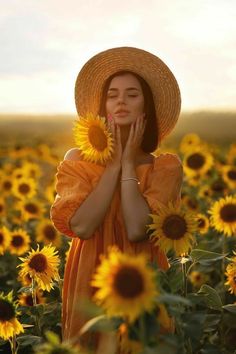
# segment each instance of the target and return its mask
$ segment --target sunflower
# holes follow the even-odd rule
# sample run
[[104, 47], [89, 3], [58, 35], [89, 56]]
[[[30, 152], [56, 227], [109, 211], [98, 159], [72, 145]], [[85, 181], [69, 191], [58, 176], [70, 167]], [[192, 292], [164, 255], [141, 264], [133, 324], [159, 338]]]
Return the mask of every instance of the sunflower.
[[231, 294], [235, 294], [236, 296], [236, 264], [235, 262], [227, 265], [225, 275], [226, 273], [227, 278], [227, 282], [226, 280], [225, 285], [229, 286], [229, 289], [228, 289]]
[[186, 194], [181, 197], [182, 204], [186, 206], [187, 208], [188, 209], [192, 211], [192, 212], [196, 212], [198, 211], [200, 207], [199, 206], [199, 202], [197, 198], [195, 196]]
[[188, 278], [191, 283], [194, 287], [199, 288], [209, 280], [209, 276], [208, 275], [203, 273], [199, 271], [193, 271], [189, 274]]
[[222, 169], [222, 177], [226, 184], [232, 189], [236, 189], [236, 166], [231, 166], [227, 165], [229, 166], [223, 166]]
[[199, 186], [201, 184], [202, 180], [202, 175], [198, 174], [191, 176], [190, 178], [190, 175], [187, 179], [187, 181], [188, 185], [193, 186]]
[[[24, 306], [33, 306], [32, 292], [28, 293], [23, 293], [19, 295], [19, 305]], [[36, 290], [36, 303], [39, 304], [44, 304], [46, 302], [46, 298], [43, 296], [43, 292], [40, 290]]]
[[206, 234], [209, 228], [209, 220], [207, 216], [201, 213], [198, 213], [196, 216], [197, 221], [198, 225], [198, 230], [200, 233], [201, 234]]
[[194, 234], [197, 230], [197, 225], [196, 216], [192, 213], [182, 208], [178, 207], [174, 207], [172, 203], [169, 203], [168, 207], [164, 206], [161, 208], [157, 215], [150, 214], [153, 220], [152, 224], [148, 225], [148, 230], [151, 230], [150, 238], [154, 243], [158, 247], [165, 252], [167, 252], [172, 249], [175, 251], [176, 255], [180, 255], [188, 252], [192, 247], [195, 241]]
[[22, 177], [27, 177], [26, 173], [24, 169], [25, 168], [19, 167], [17, 168], [15, 168], [12, 172], [12, 176], [13, 180], [15, 179], [24, 178]]
[[20, 210], [22, 218], [25, 221], [27, 221], [31, 219], [39, 219], [43, 214], [45, 210], [44, 206], [41, 202], [36, 199], [32, 199], [28, 200], [29, 199], [23, 199], [25, 200], [20, 200], [16, 205], [16, 209], [19, 210]]
[[37, 179], [42, 176], [42, 171], [39, 165], [39, 164], [34, 163], [29, 161], [23, 161], [22, 166], [23, 170], [24, 168], [25, 174], [26, 176], [35, 179]]
[[132, 322], [143, 312], [152, 310], [154, 306], [154, 300], [158, 293], [155, 282], [155, 272], [147, 266], [147, 261], [146, 256], [141, 254], [135, 255], [122, 254], [117, 248], [112, 247], [107, 257], [103, 256], [99, 265], [93, 277], [91, 284], [98, 289], [94, 296], [95, 302], [105, 308], [109, 316], [123, 316]]
[[214, 192], [210, 189], [209, 185], [203, 185], [199, 188], [199, 192], [198, 194], [200, 198], [205, 199], [208, 201], [212, 199], [209, 197], [211, 197], [213, 193]]
[[230, 196], [226, 196], [225, 198], [221, 198], [221, 199], [215, 202], [209, 211], [210, 216], [211, 214], [210, 220], [211, 224], [217, 231], [222, 232], [227, 236], [231, 236], [235, 234], [236, 232], [236, 197]]
[[182, 139], [180, 143], [180, 147], [179, 148], [182, 153], [186, 153], [191, 149], [194, 147], [199, 146], [201, 144], [201, 140], [199, 136], [197, 134], [193, 133], [188, 133], [190, 134], [186, 134]]
[[9, 196], [7, 195], [11, 194], [12, 189], [13, 185], [13, 181], [11, 176], [8, 176], [6, 175], [2, 177], [1, 182], [1, 187], [0, 185], [1, 193], [5, 196]]
[[30, 237], [27, 233], [26, 231], [21, 228], [18, 229], [11, 232], [11, 238], [9, 248], [10, 253], [12, 254], [21, 255], [28, 251], [29, 250], [30, 240], [31, 242]]
[[225, 181], [221, 178], [220, 177], [218, 178], [213, 180], [209, 185], [210, 189], [212, 193], [212, 195], [217, 196], [227, 195], [228, 193], [227, 185]]
[[10, 235], [10, 231], [4, 226], [0, 228], [0, 255], [3, 255], [4, 253], [7, 249], [10, 243], [11, 236]]
[[7, 340], [20, 333], [24, 332], [24, 330], [21, 324], [17, 319], [16, 317], [18, 314], [16, 302], [13, 301], [13, 293], [12, 291], [6, 295], [2, 293], [0, 293], [0, 337], [4, 339], [5, 340]]
[[184, 171], [185, 172], [187, 176], [191, 177], [195, 175], [204, 175], [213, 165], [213, 158], [212, 154], [205, 150], [200, 147], [196, 147], [185, 154], [183, 161], [183, 165]]
[[30, 277], [36, 281], [39, 287], [43, 290], [50, 291], [53, 287], [53, 280], [57, 281], [60, 279], [58, 271], [58, 268], [60, 261], [58, 253], [53, 246], [49, 245], [50, 246], [45, 246], [39, 251], [39, 244], [36, 251], [32, 249], [29, 253], [28, 256], [24, 258], [19, 258], [23, 263], [17, 266], [22, 268], [19, 273], [19, 276], [23, 278], [29, 273]]
[[51, 244], [55, 246], [58, 247], [61, 245], [61, 235], [55, 228], [52, 223], [49, 219], [42, 219], [38, 224], [36, 228], [36, 241], [39, 242], [43, 242], [44, 244], [48, 244], [53, 243]]
[[97, 163], [103, 163], [110, 159], [111, 159], [113, 151], [113, 140], [110, 133], [107, 128], [105, 118], [97, 116], [96, 117], [89, 113], [84, 117], [80, 117], [80, 119], [75, 122], [73, 130], [74, 134], [75, 143], [79, 148], [85, 160]]
[[232, 165], [236, 166], [236, 143], [232, 143], [234, 144], [231, 144], [227, 155], [227, 161], [229, 165]]
[[36, 183], [34, 179], [33, 178], [21, 177], [23, 178], [16, 179], [13, 181], [12, 194], [20, 199], [31, 198], [36, 194]]

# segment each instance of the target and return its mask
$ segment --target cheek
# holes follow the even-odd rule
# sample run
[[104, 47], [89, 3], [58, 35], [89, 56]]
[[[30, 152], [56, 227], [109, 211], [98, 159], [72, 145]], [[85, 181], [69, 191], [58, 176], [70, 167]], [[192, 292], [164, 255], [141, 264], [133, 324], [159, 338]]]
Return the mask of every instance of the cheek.
[[144, 101], [143, 100], [139, 100], [138, 103], [137, 101], [135, 105], [136, 111], [141, 112], [145, 111], [144, 110]]

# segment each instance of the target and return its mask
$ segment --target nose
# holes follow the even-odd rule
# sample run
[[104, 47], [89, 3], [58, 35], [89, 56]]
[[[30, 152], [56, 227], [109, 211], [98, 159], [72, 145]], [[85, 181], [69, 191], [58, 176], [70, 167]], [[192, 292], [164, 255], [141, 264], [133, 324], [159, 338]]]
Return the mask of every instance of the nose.
[[118, 97], [117, 103], [120, 104], [124, 104], [125, 102], [125, 95], [121, 93], [120, 93]]

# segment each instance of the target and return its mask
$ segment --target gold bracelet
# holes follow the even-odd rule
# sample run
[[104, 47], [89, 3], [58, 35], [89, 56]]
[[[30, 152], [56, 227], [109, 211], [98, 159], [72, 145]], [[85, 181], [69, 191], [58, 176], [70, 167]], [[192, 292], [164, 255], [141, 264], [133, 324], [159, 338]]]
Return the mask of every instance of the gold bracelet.
[[128, 178], [122, 179], [121, 178], [121, 182], [132, 180], [137, 182], [137, 184], [140, 184], [140, 182], [137, 178], [133, 177]]

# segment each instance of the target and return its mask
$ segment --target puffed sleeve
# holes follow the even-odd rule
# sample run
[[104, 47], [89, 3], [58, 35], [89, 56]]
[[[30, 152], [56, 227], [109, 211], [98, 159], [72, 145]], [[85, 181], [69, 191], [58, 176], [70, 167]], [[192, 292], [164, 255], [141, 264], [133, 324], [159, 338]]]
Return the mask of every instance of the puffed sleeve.
[[177, 155], [169, 153], [165, 153], [157, 157], [153, 168], [149, 175], [147, 183], [147, 187], [143, 194], [148, 203], [152, 213], [156, 213], [163, 203], [166, 207], [170, 201], [176, 206], [178, 206], [180, 202], [181, 198], [181, 190], [183, 179], [183, 169], [181, 161]]
[[55, 227], [62, 233], [68, 236], [73, 237], [77, 236], [70, 228], [69, 222], [71, 218], [82, 203], [85, 200], [92, 190], [92, 186], [89, 180], [89, 178], [83, 165], [78, 161], [72, 161], [64, 160], [58, 167], [56, 177], [56, 190], [57, 194], [54, 202], [51, 207], [50, 214], [51, 219]]

